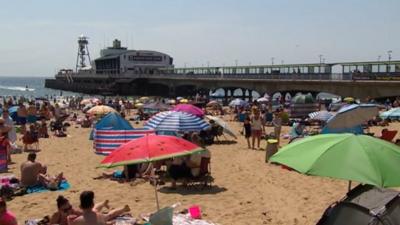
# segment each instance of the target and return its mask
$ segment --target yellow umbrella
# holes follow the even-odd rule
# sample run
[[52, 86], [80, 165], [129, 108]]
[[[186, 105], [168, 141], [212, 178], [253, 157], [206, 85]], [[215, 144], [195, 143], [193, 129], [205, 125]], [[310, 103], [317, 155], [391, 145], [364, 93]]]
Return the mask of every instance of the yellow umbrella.
[[143, 107], [144, 104], [139, 102], [140, 103], [135, 104], [136, 109], [137, 108], [139, 108]]
[[144, 102], [149, 100], [150, 98], [146, 96], [144, 96], [138, 99], [143, 102]]
[[134, 103], [140, 103], [142, 102], [138, 99], [134, 101], [136, 102]]
[[96, 106], [87, 111], [87, 113], [97, 115], [104, 115], [111, 112], [116, 112], [116, 110], [108, 106], [103, 105], [99, 105], [97, 106]]
[[353, 97], [347, 97], [343, 99], [344, 102], [351, 103], [355, 101]]
[[180, 103], [188, 103], [190, 101], [187, 99], [182, 99], [181, 98]]

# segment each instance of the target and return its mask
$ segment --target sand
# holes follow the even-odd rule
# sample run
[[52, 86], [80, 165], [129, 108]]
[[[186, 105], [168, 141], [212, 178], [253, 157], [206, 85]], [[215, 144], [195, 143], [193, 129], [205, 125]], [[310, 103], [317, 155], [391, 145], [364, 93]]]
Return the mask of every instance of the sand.
[[[181, 208], [196, 204], [201, 207], [204, 219], [217, 223], [226, 225], [291, 224], [315, 224], [328, 206], [346, 194], [348, 182], [341, 180], [307, 176], [286, 170], [278, 166], [265, 164], [265, 151], [247, 149], [244, 137], [239, 135], [240, 124], [236, 122], [228, 122], [237, 131], [238, 137], [237, 143], [229, 144], [215, 144], [209, 147], [212, 154], [212, 174], [215, 179], [212, 189], [200, 191], [179, 188], [175, 191], [169, 191], [161, 187], [159, 191], [159, 198], [161, 206], [167, 206], [178, 202], [182, 203]], [[148, 182], [120, 183], [108, 180], [94, 180], [93, 178], [99, 176], [105, 169], [95, 169], [103, 157], [93, 153], [92, 142], [88, 140], [90, 129], [71, 127], [67, 131], [69, 137], [59, 138], [52, 136], [48, 139], [40, 139], [40, 150], [37, 160], [47, 165], [49, 174], [53, 174], [63, 171], [72, 187], [68, 191], [38, 193], [17, 197], [8, 203], [9, 209], [15, 213], [21, 225], [27, 218], [41, 218], [56, 211], [56, 199], [58, 195], [64, 195], [77, 207], [80, 192], [86, 190], [94, 190], [97, 202], [109, 199], [113, 208], [127, 204], [131, 207], [133, 216], [137, 216], [141, 213], [152, 212], [156, 207], [153, 187]], [[15, 164], [10, 166], [10, 171], [19, 177], [19, 165], [26, 160], [27, 153], [11, 155]], [[390, 129], [398, 129], [400, 124], [390, 124]], [[379, 135], [381, 127], [371, 129]], [[284, 127], [282, 134], [288, 133], [288, 127]], [[280, 145], [284, 145], [288, 142], [284, 139]], [[263, 141], [261, 145], [265, 148], [267, 142]], [[272, 132], [272, 128], [268, 127], [266, 132]]]

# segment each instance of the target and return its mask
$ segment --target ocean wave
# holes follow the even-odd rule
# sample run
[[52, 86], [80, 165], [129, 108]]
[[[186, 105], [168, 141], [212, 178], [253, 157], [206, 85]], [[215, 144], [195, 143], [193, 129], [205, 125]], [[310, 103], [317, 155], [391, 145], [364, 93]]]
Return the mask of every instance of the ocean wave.
[[25, 91], [32, 92], [36, 90], [32, 88], [28, 88], [19, 86], [6, 86], [0, 85], [0, 89], [12, 90], [19, 91]]

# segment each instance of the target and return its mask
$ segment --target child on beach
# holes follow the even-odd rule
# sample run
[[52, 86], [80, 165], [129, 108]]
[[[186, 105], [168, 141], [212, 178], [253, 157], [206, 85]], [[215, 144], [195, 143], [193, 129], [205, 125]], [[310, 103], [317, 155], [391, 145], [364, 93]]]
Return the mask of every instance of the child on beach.
[[17, 225], [17, 221], [16, 218], [13, 213], [8, 210], [7, 209], [6, 201], [2, 198], [0, 196], [0, 224], [3, 225]]
[[243, 130], [242, 128], [241, 134], [244, 135], [247, 141], [248, 146], [249, 150], [251, 147], [250, 143], [251, 131], [251, 127], [250, 118], [247, 116], [244, 121], [243, 126]]

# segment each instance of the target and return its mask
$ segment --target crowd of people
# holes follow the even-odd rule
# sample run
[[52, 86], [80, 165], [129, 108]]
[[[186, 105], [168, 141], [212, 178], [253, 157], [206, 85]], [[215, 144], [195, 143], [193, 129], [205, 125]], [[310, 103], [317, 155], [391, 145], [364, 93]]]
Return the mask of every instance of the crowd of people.
[[[54, 102], [42, 100], [40, 103], [32, 101], [17, 100], [0, 102], [2, 113], [0, 120], [0, 160], [4, 159], [8, 163], [0, 165], [0, 171], [7, 171], [7, 165], [12, 162], [12, 155], [18, 147], [18, 131], [25, 151], [31, 150], [28, 146], [38, 143], [39, 138], [46, 138], [50, 136], [48, 132], [50, 128], [55, 128], [54, 136], [59, 136], [63, 133], [64, 119], [70, 115], [70, 121], [85, 127], [91, 127], [97, 118], [87, 115], [79, 119], [78, 112], [84, 108], [80, 103], [81, 98], [72, 98], [65, 102], [54, 101]], [[105, 173], [101, 176], [127, 182], [137, 179], [153, 177], [162, 168], [169, 176], [171, 183], [170, 189], [176, 189], [179, 181], [185, 186], [192, 180], [202, 176], [207, 172], [211, 157], [211, 152], [207, 150], [208, 136], [213, 139], [222, 134], [222, 129], [215, 121], [210, 120], [211, 127], [208, 131], [183, 133], [183, 138], [205, 149], [203, 153], [169, 159], [153, 163], [144, 163], [137, 165], [125, 165], [122, 171], [115, 171], [111, 173]], [[263, 138], [277, 139], [278, 145], [282, 136], [282, 126], [288, 124], [287, 113], [283, 107], [279, 107], [273, 110], [271, 105], [264, 105], [253, 102], [246, 106], [232, 107], [229, 112], [233, 115], [233, 119], [243, 123], [241, 134], [245, 137], [248, 149], [263, 149], [260, 143]], [[79, 209], [71, 205], [68, 199], [62, 196], [57, 197], [57, 210], [50, 219], [50, 224], [72, 225], [85, 224], [110, 224], [116, 216], [129, 212], [129, 206], [120, 207], [105, 214], [101, 213], [103, 208], [109, 208], [107, 200], [99, 204], [94, 204], [94, 193], [90, 191], [83, 191], [80, 196], [80, 204]], [[20, 165], [20, 175], [19, 184], [22, 189], [40, 185], [50, 190], [58, 190], [63, 180], [65, 180], [63, 172], [51, 175], [47, 171], [47, 166], [37, 160], [38, 152], [29, 152], [27, 160]], [[132, 102], [125, 99], [116, 98], [108, 101], [100, 100], [95, 104], [105, 104], [112, 107], [123, 116], [134, 116], [133, 111], [134, 106]], [[7, 210], [5, 199], [0, 199], [0, 224], [9, 225], [16, 224], [15, 216]], [[307, 121], [301, 120], [293, 123], [291, 134], [293, 138], [304, 135]], [[19, 106], [14, 119], [10, 114], [9, 109], [14, 106]], [[273, 127], [273, 132], [267, 135], [266, 131], [268, 126]], [[217, 115], [226, 113], [220, 106]], [[205, 110], [207, 114], [215, 115], [215, 112]], [[144, 113], [139, 109], [137, 115]], [[142, 118], [149, 118], [142, 114]], [[397, 100], [392, 104], [398, 104]], [[50, 126], [47, 125], [50, 120]]]

